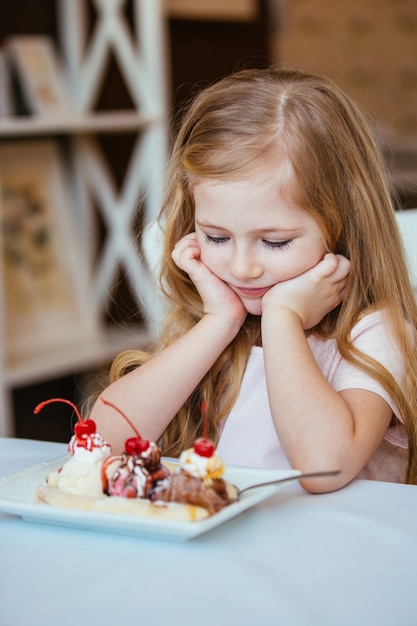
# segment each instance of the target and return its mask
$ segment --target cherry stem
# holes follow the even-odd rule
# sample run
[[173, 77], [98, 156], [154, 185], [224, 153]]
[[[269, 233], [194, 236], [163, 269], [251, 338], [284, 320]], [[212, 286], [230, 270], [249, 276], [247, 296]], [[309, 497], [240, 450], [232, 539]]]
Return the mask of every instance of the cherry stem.
[[60, 398], [53, 398], [42, 402], [37, 405], [34, 410], [34, 414], [38, 414], [44, 407], [45, 406], [52, 403], [57, 402], [65, 403], [71, 406], [76, 414], [79, 422], [82, 422], [83, 420], [80, 413], [78, 409], [73, 402], [70, 401], [66, 399]]
[[111, 402], [102, 397], [100, 397], [100, 399], [104, 404], [109, 406], [119, 413], [122, 416], [132, 429], [136, 435], [139, 439], [142, 439], [141, 434], [140, 436], [139, 432], [133, 423], [125, 414], [121, 409]]
[[207, 401], [203, 400], [201, 404], [202, 420], [202, 431], [203, 437], [207, 438], [208, 434], [207, 413]]

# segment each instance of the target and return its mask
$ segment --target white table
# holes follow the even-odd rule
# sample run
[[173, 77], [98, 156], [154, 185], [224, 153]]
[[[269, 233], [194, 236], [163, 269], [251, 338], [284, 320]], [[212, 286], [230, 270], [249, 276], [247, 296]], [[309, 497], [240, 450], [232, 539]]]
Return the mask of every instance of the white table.
[[[270, 626], [415, 626], [417, 622], [417, 487], [365, 481], [357, 481], [339, 492], [316, 496], [304, 493], [298, 484], [290, 486], [262, 504], [192, 542], [178, 543], [113, 535], [26, 522], [16, 517], [0, 514], [0, 626], [64, 626], [144, 624], [148, 626]], [[67, 448], [62, 444], [0, 438], [0, 475], [5, 475], [60, 456]]]

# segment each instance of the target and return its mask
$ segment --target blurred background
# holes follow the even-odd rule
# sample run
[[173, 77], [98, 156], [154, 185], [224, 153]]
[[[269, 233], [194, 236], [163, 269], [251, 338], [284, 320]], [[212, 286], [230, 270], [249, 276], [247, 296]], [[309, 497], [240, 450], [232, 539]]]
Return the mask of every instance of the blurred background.
[[[33, 406], [47, 398], [61, 396], [82, 405], [113, 358], [121, 349], [146, 346], [157, 326], [153, 292], [152, 261], [137, 235], [156, 216], [163, 191], [163, 171], [176, 118], [195, 90], [232, 71], [246, 67], [262, 67], [275, 63], [326, 73], [359, 102], [372, 119], [403, 207], [417, 207], [417, 0], [220, 0], [36, 0], [15, 0], [0, 7], [0, 183], [2, 187], [2, 253], [0, 399], [0, 435], [66, 441], [72, 433], [68, 408], [56, 404], [44, 409], [45, 415], [34, 417]], [[43, 266], [37, 265], [37, 274], [29, 274], [25, 261], [29, 243], [20, 247], [30, 224], [36, 229], [37, 255], [42, 242]], [[47, 281], [67, 284], [70, 303], [54, 297], [59, 290], [45, 286]], [[60, 192], [51, 187], [51, 179], [62, 179]], [[39, 198], [34, 202], [33, 185]]]

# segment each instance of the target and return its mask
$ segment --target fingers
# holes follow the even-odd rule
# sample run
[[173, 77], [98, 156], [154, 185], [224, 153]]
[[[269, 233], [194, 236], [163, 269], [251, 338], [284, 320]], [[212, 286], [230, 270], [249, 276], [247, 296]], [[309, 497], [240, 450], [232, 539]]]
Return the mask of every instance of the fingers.
[[348, 276], [350, 269], [350, 261], [342, 255], [327, 253], [324, 257], [313, 270], [313, 271], [317, 272], [317, 276], [321, 278], [333, 277], [336, 280], [344, 279]]
[[190, 233], [184, 237], [176, 244], [172, 253], [172, 257], [176, 265], [181, 269], [187, 273], [201, 297], [204, 312], [219, 316], [223, 319], [232, 320], [234, 325], [237, 319], [241, 325], [246, 317], [246, 311], [241, 301], [231, 288], [207, 267], [201, 259], [201, 250], [198, 242], [195, 233]]
[[350, 272], [351, 264], [349, 260], [345, 256], [341, 255], [336, 255], [337, 261], [338, 263], [336, 271], [337, 275], [336, 278], [340, 280], [343, 279], [347, 279]]
[[302, 321], [304, 329], [311, 329], [320, 322], [324, 316], [341, 303], [344, 297], [350, 269], [350, 262], [345, 256], [328, 253], [318, 264], [297, 277], [276, 285], [263, 296], [263, 306], [272, 303], [282, 305], [295, 311]]
[[188, 272], [189, 268], [189, 263], [200, 258], [200, 248], [196, 238], [195, 233], [190, 233], [177, 242], [171, 255], [176, 265], [181, 269]]
[[201, 250], [198, 242], [195, 233], [190, 233], [181, 239], [175, 246], [171, 256], [178, 267], [187, 273], [196, 286], [200, 293], [206, 289], [204, 283], [213, 279], [213, 274], [201, 260]]

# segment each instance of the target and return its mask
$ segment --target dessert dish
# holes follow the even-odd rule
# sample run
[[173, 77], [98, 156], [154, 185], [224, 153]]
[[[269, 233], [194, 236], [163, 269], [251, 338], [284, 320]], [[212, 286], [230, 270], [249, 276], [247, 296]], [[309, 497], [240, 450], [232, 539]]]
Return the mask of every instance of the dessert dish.
[[35, 501], [50, 505], [81, 510], [112, 512], [163, 519], [195, 521], [209, 517], [237, 499], [237, 490], [222, 477], [225, 468], [223, 462], [215, 453], [215, 446], [209, 439], [202, 437], [195, 442], [194, 447], [181, 453], [178, 466], [161, 462], [160, 450], [156, 444], [141, 437], [130, 420], [116, 406], [104, 399], [102, 401], [113, 408], [129, 423], [136, 435], [126, 440], [123, 455], [112, 455], [110, 446], [96, 430], [94, 420], [82, 418], [77, 408], [68, 400], [55, 398], [39, 404], [35, 409], [36, 414], [47, 404], [58, 401], [67, 403], [75, 410], [78, 420], [68, 447], [70, 458], [57, 470], [46, 475], [46, 483], [36, 488]]

